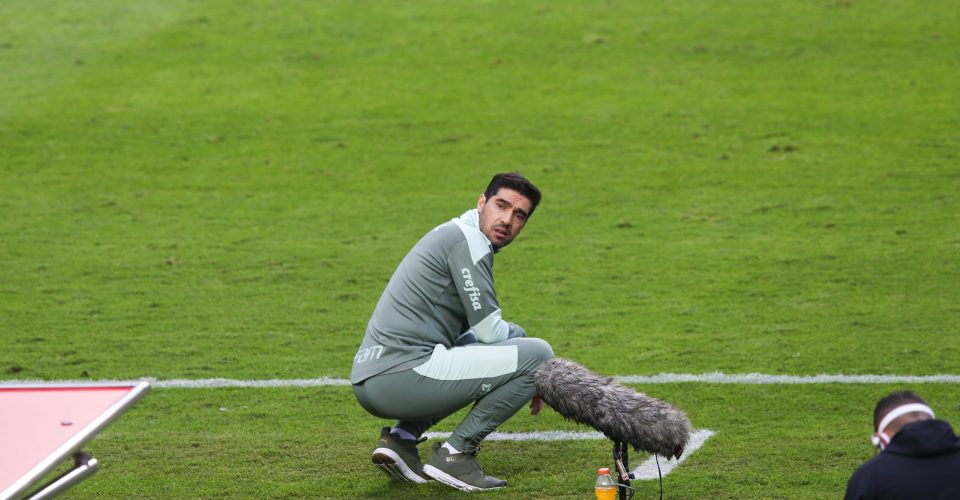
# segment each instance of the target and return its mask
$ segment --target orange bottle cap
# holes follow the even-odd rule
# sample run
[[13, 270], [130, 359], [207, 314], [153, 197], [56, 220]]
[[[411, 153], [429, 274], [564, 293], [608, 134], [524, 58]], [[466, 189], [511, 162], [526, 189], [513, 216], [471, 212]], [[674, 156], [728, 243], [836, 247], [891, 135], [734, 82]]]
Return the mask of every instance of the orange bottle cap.
[[605, 474], [609, 474], [610, 470], [609, 468], [605, 467], [601, 468], [599, 468], [597, 472], [599, 474], [597, 475]]

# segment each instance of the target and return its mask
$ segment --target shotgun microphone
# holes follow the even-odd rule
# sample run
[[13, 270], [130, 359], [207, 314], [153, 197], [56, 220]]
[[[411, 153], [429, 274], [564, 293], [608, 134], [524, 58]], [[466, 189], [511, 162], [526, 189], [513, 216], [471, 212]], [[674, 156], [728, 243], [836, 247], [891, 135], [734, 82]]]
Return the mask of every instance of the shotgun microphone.
[[635, 449], [670, 457], [680, 457], [691, 433], [691, 424], [686, 414], [668, 403], [645, 395], [617, 383], [610, 377], [603, 377], [572, 361], [560, 358], [553, 358], [544, 363], [535, 374], [535, 384], [539, 397], [565, 418], [594, 428], [616, 443], [620, 442], [629, 444]]

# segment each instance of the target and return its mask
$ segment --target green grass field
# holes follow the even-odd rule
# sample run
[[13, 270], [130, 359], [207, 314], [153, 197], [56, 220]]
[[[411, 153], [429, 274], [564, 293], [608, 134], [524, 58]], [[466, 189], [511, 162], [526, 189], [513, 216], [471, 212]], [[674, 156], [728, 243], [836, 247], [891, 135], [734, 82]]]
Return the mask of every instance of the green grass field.
[[[555, 352], [609, 376], [669, 373], [863, 374], [925, 375], [960, 372], [960, 12], [953, 1], [440, 2], [92, 1], [0, 1], [0, 380], [346, 378], [369, 315], [394, 267], [425, 231], [471, 207], [494, 172], [519, 169], [542, 188], [544, 200], [520, 238], [497, 257], [497, 286], [505, 317], [552, 343]], [[86, 447], [101, 460], [101, 472], [70, 491], [68, 498], [376, 498], [462, 497], [438, 485], [394, 486], [368, 462], [382, 421], [364, 413], [346, 386], [266, 389], [156, 389]], [[837, 498], [855, 467], [871, 456], [869, 415], [877, 398], [903, 385], [733, 385], [684, 383], [635, 386], [687, 410], [695, 427], [717, 433], [663, 481], [667, 498]], [[599, 440], [544, 443], [489, 442], [479, 457], [488, 472], [510, 480], [509, 488], [483, 497], [589, 498], [596, 467], [610, 465], [608, 444]], [[960, 385], [912, 385], [942, 417], [960, 424]], [[519, 413], [501, 431], [584, 430], [548, 410], [539, 417]], [[658, 495], [656, 481], [638, 483], [638, 498]], [[436, 428], [453, 430], [456, 416]]]

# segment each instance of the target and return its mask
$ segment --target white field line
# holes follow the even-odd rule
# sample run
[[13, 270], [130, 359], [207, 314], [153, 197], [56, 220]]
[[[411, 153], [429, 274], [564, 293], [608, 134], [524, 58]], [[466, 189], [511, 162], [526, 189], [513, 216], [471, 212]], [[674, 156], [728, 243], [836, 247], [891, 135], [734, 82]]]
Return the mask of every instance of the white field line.
[[[659, 466], [662, 475], [665, 476], [673, 470], [683, 462], [705, 443], [715, 432], [708, 429], [701, 429], [692, 433], [683, 454], [679, 459], [660, 459]], [[636, 468], [633, 472], [636, 479], [645, 480], [650, 480], [659, 479], [657, 464], [657, 457], [651, 456]]]
[[[553, 441], [576, 440], [598, 440], [607, 439], [603, 434], [594, 431], [586, 432], [564, 431], [540, 431], [536, 432], [523, 432], [517, 433], [493, 432], [486, 437], [485, 441]], [[660, 474], [666, 476], [702, 446], [715, 432], [708, 429], [700, 429], [692, 433], [682, 456], [678, 459], [670, 459], [660, 458]], [[657, 467], [657, 458], [652, 455], [632, 471], [637, 480], [653, 480], [659, 478]], [[423, 436], [432, 439], [446, 439], [453, 433], [449, 432], [426, 432]]]
[[841, 375], [820, 374], [811, 376], [793, 375], [776, 375], [756, 373], [738, 374], [727, 374], [719, 372], [700, 374], [677, 374], [663, 373], [656, 375], [630, 375], [613, 377], [618, 382], [628, 384], [644, 384], [683, 383], [689, 382], [700, 383], [727, 384], [871, 384], [914, 383], [942, 383], [953, 384], [960, 383], [960, 375], [948, 374], [926, 375]]
[[[681, 374], [663, 373], [655, 375], [620, 375], [612, 378], [619, 383], [630, 384], [704, 383], [713, 384], [918, 384], [929, 383], [956, 384], [960, 383], [960, 375], [950, 374], [924, 375], [835, 375], [823, 374], [806, 376], [802, 375], [776, 375], [756, 373], [738, 374], [729, 374], [715, 372], [702, 374]], [[201, 379], [175, 379], [163, 380], [148, 377], [137, 379], [149, 382], [153, 388], [164, 389], [264, 388], [281, 387], [313, 387], [350, 386], [349, 380], [335, 377], [325, 377], [306, 379], [284, 379], [242, 380], [221, 378]], [[130, 382], [130, 380], [91, 380], [65, 380], [53, 381], [31, 380], [0, 380], [4, 384], [65, 383], [71, 384], [94, 382], [103, 383]]]
[[[594, 431], [536, 431], [532, 432], [521, 432], [517, 433], [501, 432], [492, 432], [483, 440], [490, 441], [558, 441], [581, 440], [594, 440], [607, 439], [602, 433]], [[449, 432], [434, 432], [425, 432], [422, 436], [431, 439], [446, 439], [453, 433]]]
[[345, 386], [351, 385], [348, 379], [325, 377], [310, 379], [278, 379], [256, 380], [240, 380], [219, 378], [209, 379], [177, 379], [165, 380], [147, 379], [152, 387], [159, 388], [182, 389], [235, 388], [261, 388], [284, 387], [312, 387]]

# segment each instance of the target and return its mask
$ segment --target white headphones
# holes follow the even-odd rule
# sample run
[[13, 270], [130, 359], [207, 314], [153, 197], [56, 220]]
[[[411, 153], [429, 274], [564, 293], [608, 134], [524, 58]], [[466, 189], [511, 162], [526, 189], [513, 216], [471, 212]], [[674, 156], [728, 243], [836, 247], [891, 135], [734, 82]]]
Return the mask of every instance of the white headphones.
[[889, 424], [897, 418], [907, 413], [920, 412], [928, 414], [931, 418], [935, 418], [934, 413], [930, 407], [924, 404], [918, 403], [912, 403], [897, 407], [888, 413], [881, 421], [877, 430], [873, 435], [871, 439], [872, 444], [877, 447], [882, 451], [890, 443], [890, 438], [883, 432]]

